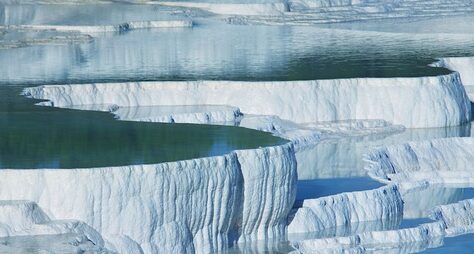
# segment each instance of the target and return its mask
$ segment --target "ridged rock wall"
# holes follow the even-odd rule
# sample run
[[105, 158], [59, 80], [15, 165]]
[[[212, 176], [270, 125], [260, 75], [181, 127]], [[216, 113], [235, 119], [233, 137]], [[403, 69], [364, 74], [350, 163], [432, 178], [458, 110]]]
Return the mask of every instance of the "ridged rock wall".
[[412, 78], [367, 78], [305, 81], [262, 82], [212, 81], [110, 83], [75, 85], [59, 85], [43, 86], [25, 89], [24, 94], [32, 98], [50, 100], [54, 106], [63, 107], [74, 105], [103, 104], [115, 104], [119, 106], [178, 105], [228, 105], [238, 107], [245, 114], [276, 115], [283, 119], [301, 123], [357, 119], [379, 119], [413, 128], [455, 126], [470, 121], [471, 105], [458, 74], [453, 73], [445, 76]]
[[[102, 234], [106, 241], [122, 249], [133, 248], [138, 244], [145, 253], [186, 253], [195, 251], [201, 253], [214, 252], [227, 246], [229, 241], [265, 239], [267, 237], [279, 237], [286, 232], [286, 217], [293, 204], [296, 193], [296, 162], [292, 145], [288, 145], [232, 152], [228, 155], [159, 164], [101, 168], [22, 170], [0, 170], [0, 200], [30, 200], [39, 204], [50, 217], [57, 219], [77, 219], [83, 221]], [[21, 183], [23, 188], [16, 188]]]
[[384, 181], [409, 181], [424, 180], [432, 182], [465, 183], [474, 183], [474, 173], [472, 166], [472, 162], [474, 158], [474, 138], [447, 138], [420, 142], [411, 142], [400, 145], [389, 146], [377, 149], [366, 156], [369, 163], [367, 169], [370, 175], [379, 180]]

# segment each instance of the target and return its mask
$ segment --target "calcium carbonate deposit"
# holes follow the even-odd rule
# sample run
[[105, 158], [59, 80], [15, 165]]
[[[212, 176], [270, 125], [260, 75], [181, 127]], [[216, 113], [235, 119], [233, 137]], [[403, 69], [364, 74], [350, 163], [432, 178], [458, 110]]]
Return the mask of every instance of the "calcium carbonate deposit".
[[50, 100], [53, 106], [63, 107], [74, 105], [103, 104], [112, 104], [120, 106], [145, 106], [154, 105], [158, 102], [162, 105], [229, 105], [239, 107], [242, 112], [249, 114], [275, 115], [283, 119], [301, 123], [324, 121], [335, 121], [355, 119], [381, 119], [411, 128], [454, 126], [469, 122], [471, 114], [471, 105], [458, 74], [454, 73], [445, 76], [422, 78], [357, 79], [324, 80], [283, 82], [248, 82], [214, 81], [176, 82], [147, 82], [110, 84], [110, 83], [93, 84], [46, 86], [24, 89], [24, 95], [34, 98]]
[[28, 1], [7, 0], [0, 4], [0, 252], [5, 253], [319, 253], [412, 253], [437, 250], [448, 252], [454, 248], [472, 250], [474, 227], [474, 143], [472, 122], [474, 113], [474, 38], [470, 24], [473, 19], [474, 5], [469, 1], [287, 0], [105, 1], [54, 0]]

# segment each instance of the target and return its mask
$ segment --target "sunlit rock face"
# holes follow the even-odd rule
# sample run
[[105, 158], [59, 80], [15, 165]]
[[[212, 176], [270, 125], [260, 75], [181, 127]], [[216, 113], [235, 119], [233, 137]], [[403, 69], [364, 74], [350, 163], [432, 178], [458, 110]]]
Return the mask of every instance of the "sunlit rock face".
[[346, 226], [355, 223], [370, 221], [377, 221], [381, 223], [390, 223], [390, 221], [403, 216], [403, 202], [397, 186], [386, 186], [375, 190], [343, 193], [336, 195], [315, 199], [304, 200], [301, 208], [298, 208], [294, 216], [290, 219], [288, 233], [307, 233], [321, 231], [328, 228], [333, 228], [339, 226]]
[[329, 23], [355, 21], [377, 19], [419, 17], [445, 16], [452, 15], [460, 15], [474, 11], [469, 1], [465, 1], [423, 0], [419, 1], [393, 0], [386, 1], [378, 0], [373, 1], [365, 0], [287, 0], [289, 12], [284, 12], [279, 15], [268, 15], [244, 17], [238, 16], [230, 18], [229, 22], [244, 24], [254, 23], [263, 24], [293, 24], [291, 25]]
[[[109, 112], [113, 114], [117, 120], [127, 121], [146, 122], [173, 123], [184, 123], [207, 124], [234, 125], [238, 124], [242, 116], [240, 108], [222, 105], [205, 105], [183, 106], [144, 106], [122, 107], [112, 104], [93, 104], [89, 105], [78, 105], [68, 106], [67, 108], [80, 110], [99, 111]], [[48, 101], [37, 103], [37, 105], [45, 106], [52, 106], [53, 104]]]
[[204, 81], [172, 82], [142, 82], [128, 83], [43, 86], [25, 89], [24, 94], [33, 98], [50, 100], [54, 106], [63, 107], [70, 105], [105, 104], [115, 104], [119, 106], [141, 106], [154, 105], [158, 102], [162, 105], [229, 105], [239, 107], [243, 113], [271, 115], [296, 122], [310, 122], [358, 119], [381, 119], [408, 127], [434, 127], [455, 126], [470, 121], [471, 106], [458, 74], [454, 73], [442, 76], [414, 78], [392, 78], [384, 79], [370, 78], [304, 81], [268, 82]]
[[466, 233], [470, 233], [474, 231], [474, 199], [467, 199], [454, 204], [439, 206], [432, 210], [431, 218], [436, 220], [440, 220], [444, 222], [446, 227], [446, 231], [448, 235], [456, 235]]
[[474, 57], [448, 57], [446, 58], [441, 58], [436, 62], [431, 65], [437, 67], [442, 67], [447, 68], [460, 73], [460, 75], [462, 82], [465, 86], [474, 86]]
[[119, 24], [107, 25], [94, 25], [96, 26], [88, 25], [22, 25], [14, 25], [8, 26], [8, 29], [30, 30], [35, 31], [45, 31], [52, 30], [60, 32], [72, 32], [89, 33], [93, 34], [97, 33], [118, 32], [124, 32], [132, 30], [142, 29], [165, 28], [181, 28], [192, 27], [193, 25], [192, 21], [188, 20], [165, 20], [163, 21], [135, 21], [127, 22]]
[[402, 144], [412, 141], [424, 141], [434, 139], [456, 137], [468, 137], [472, 136], [471, 124], [447, 128], [403, 129], [394, 131], [362, 136], [344, 137], [334, 140], [327, 140], [300, 150], [295, 154], [298, 161], [298, 179], [335, 178], [365, 176], [367, 172], [364, 167], [368, 164], [364, 161], [364, 155], [377, 147], [384, 146]]
[[341, 237], [317, 239], [298, 241], [291, 244], [301, 253], [366, 253], [366, 248], [375, 251], [379, 251], [392, 253], [410, 253], [419, 252], [427, 249], [441, 246], [443, 243], [443, 238], [445, 234], [444, 224], [441, 220], [437, 222], [422, 224], [416, 227], [396, 230], [374, 231], [370, 231], [345, 237]]
[[431, 182], [462, 183], [472, 183], [472, 176], [474, 172], [472, 171], [471, 162], [474, 156], [474, 138], [448, 138], [446, 139], [437, 139], [421, 142], [411, 142], [404, 144], [384, 147], [376, 150], [368, 154], [367, 157], [369, 164], [367, 168], [370, 175], [382, 181], [393, 181], [398, 182], [422, 180]]
[[217, 1], [209, 3], [209, 2], [196, 1], [192, 2], [180, 1], [160, 1], [159, 4], [165, 6], [183, 7], [190, 8], [196, 8], [204, 10], [213, 13], [223, 15], [232, 15], [255, 16], [261, 15], [264, 16], [271, 16], [282, 15], [282, 13], [289, 11], [289, 7], [286, 1], [275, 1], [274, 0], [260, 3], [256, 3], [259, 1], [248, 1], [248, 3], [236, 1], [225, 1], [219, 2]]
[[436, 62], [431, 65], [437, 67], [442, 67], [450, 69], [459, 73], [463, 84], [464, 84], [467, 94], [471, 101], [474, 101], [474, 58], [470, 57], [450, 57], [446, 58], [441, 58]]
[[51, 220], [49, 216], [35, 203], [30, 201], [10, 200], [2, 200], [0, 203], [0, 252], [5, 253], [20, 253], [35, 252], [68, 253], [94, 252], [109, 253], [104, 247], [104, 241], [99, 233], [83, 222], [72, 220]]
[[191, 123], [210, 124], [214, 123], [234, 125], [242, 114], [238, 108], [227, 106], [213, 106], [200, 105], [196, 106], [155, 106], [133, 107], [118, 107], [117, 109], [111, 110], [118, 120], [132, 121], [149, 122], [182, 123]]
[[[292, 145], [283, 145], [274, 147], [238, 151], [222, 156], [159, 164], [85, 169], [2, 170], [1, 176], [0, 198], [4, 200], [33, 200], [45, 209], [46, 213], [58, 219], [72, 218], [82, 220], [103, 235], [106, 241], [110, 243], [112, 249], [125, 249], [139, 246], [146, 253], [167, 252], [171, 251], [208, 253], [225, 248], [229, 242], [284, 237], [286, 230], [286, 221], [287, 215], [293, 204], [296, 193], [296, 162]], [[26, 186], [20, 189], [13, 186], [22, 181]]]
[[[39, 203], [46, 210], [36, 214], [34, 223], [16, 218], [23, 225], [43, 223], [46, 217], [62, 219], [72, 218], [84, 220], [87, 224], [73, 223], [67, 227], [96, 230], [102, 234], [105, 241], [97, 245], [122, 253], [156, 253], [189, 252], [208, 253], [222, 250], [232, 242], [246, 242], [269, 238], [284, 241], [287, 231], [299, 233], [351, 225], [351, 230], [334, 234], [357, 234], [346, 238], [305, 241], [295, 245], [300, 250], [313, 251], [330, 244], [336, 252], [363, 253], [367, 245], [389, 246], [409, 242], [400, 247], [401, 252], [413, 252], [441, 244], [437, 237], [445, 234], [445, 226], [471, 222], [465, 219], [469, 212], [460, 212], [457, 219], [446, 219], [405, 230], [388, 230], [398, 223], [406, 201], [397, 186], [392, 185], [373, 190], [305, 200], [287, 222], [295, 197], [296, 160], [301, 161], [302, 178], [362, 175], [359, 155], [369, 146], [399, 141], [404, 135], [394, 135], [392, 139], [372, 140], [368, 146], [361, 141], [323, 145], [295, 158], [293, 145], [289, 145], [233, 152], [223, 156], [160, 164], [85, 169], [8, 170], [0, 172], [0, 199], [28, 199]], [[90, 109], [91, 104], [112, 105], [111, 111], [121, 120], [179, 123], [237, 122], [241, 112], [264, 115], [270, 121], [246, 118], [240, 126], [265, 130], [290, 139], [295, 145], [318, 141], [325, 135], [324, 130], [333, 131], [341, 126], [312, 125], [311, 122], [362, 119], [385, 119], [379, 129], [400, 132], [395, 126], [418, 127], [455, 126], [469, 121], [472, 108], [461, 83], [465, 78], [462, 73], [436, 77], [432, 74], [448, 74], [433, 71], [430, 78], [364, 78], [315, 81], [263, 82], [196, 81], [186, 82], [150, 82], [53, 86], [26, 89], [25, 94], [34, 98], [48, 99], [50, 106]], [[159, 34], [155, 37], [137, 36], [145, 45], [132, 40], [127, 44], [114, 44], [115, 40], [128, 40], [135, 35], [117, 37], [113, 40], [94, 38], [95, 44], [60, 49], [54, 48], [25, 50], [21, 55], [30, 61], [32, 52], [40, 59], [31, 70], [19, 67], [24, 63], [5, 61], [3, 72], [13, 79], [19, 72], [45, 74], [44, 70], [62, 74], [65, 79], [46, 75], [52, 81], [96, 82], [100, 80], [115, 80], [117, 69], [125, 73], [119, 81], [169, 77], [196, 80], [205, 75], [206, 79], [235, 78], [218, 71], [211, 76], [213, 68], [206, 69], [205, 63], [212, 63], [220, 69], [235, 53], [223, 46], [208, 43], [211, 30], [198, 37], [186, 37], [187, 31], [181, 35]], [[425, 8], [436, 13], [431, 1], [412, 3], [417, 9], [412, 13], [402, 1], [376, 2], [336, 0], [259, 1], [255, 4], [214, 1], [210, 3], [166, 3], [192, 16], [196, 11], [185, 8], [191, 7], [222, 15], [254, 16], [224, 20], [231, 23], [252, 21], [272, 24], [346, 21], [355, 18], [378, 18], [382, 16], [421, 14]], [[268, 66], [281, 66], [280, 70], [299, 69], [303, 63], [292, 68], [286, 68], [318, 47], [330, 53], [334, 41], [351, 41], [320, 36], [324, 29], [313, 32], [305, 38], [321, 38], [306, 44], [294, 43], [291, 34], [307, 34], [285, 28], [275, 39], [261, 31], [254, 32], [260, 36], [242, 36], [254, 55], [239, 54], [232, 62], [244, 67], [245, 75], [260, 73], [258, 80], [277, 80]], [[174, 23], [133, 22], [117, 23], [109, 16], [102, 25], [33, 25], [19, 28], [92, 32], [118, 32], [140, 28], [175, 27]], [[4, 11], [4, 23], [61, 23], [83, 7], [75, 7], [52, 18], [35, 9], [19, 10], [17, 14], [8, 16]], [[79, 251], [93, 250], [89, 243], [91, 236], [83, 236], [72, 242], [80, 247]], [[331, 170], [330, 166], [338, 163], [354, 166], [356, 172]], [[359, 52], [363, 48], [349, 42], [332, 50], [351, 48]], [[372, 71], [356, 70], [343, 75], [363, 77]], [[358, 42], [372, 49], [365, 33], [359, 33]], [[441, 200], [450, 200], [452, 193], [432, 192]], [[277, 54], [269, 44], [285, 50], [290, 49], [288, 55]], [[385, 38], [378, 44], [385, 44], [397, 36], [371, 35]], [[236, 37], [219, 35], [215, 37], [226, 37], [226, 45], [233, 45]], [[158, 62], [167, 67], [162, 77], [157, 65], [146, 65]], [[288, 17], [290, 11], [306, 11], [307, 15]], [[452, 210], [470, 210], [472, 205], [465, 203]], [[326, 8], [340, 8], [347, 16], [328, 10], [325, 17]], [[180, 73], [192, 70], [198, 72], [183, 78]], [[124, 46], [135, 45], [138, 51], [124, 50]], [[19, 182], [24, 183], [25, 190], [17, 191]], [[414, 216], [426, 212], [412, 209]], [[69, 237], [58, 237], [59, 241], [71, 241]], [[90, 75], [88, 80], [81, 80], [83, 73]], [[322, 64], [327, 64], [339, 67], [333, 60]], [[365, 221], [374, 221], [374, 226], [366, 226]], [[179, 47], [177, 41], [191, 41]], [[5, 226], [2, 233], [13, 235]], [[93, 11], [90, 16], [100, 15], [101, 11]], [[427, 73], [421, 72], [410, 76], [423, 76]], [[163, 111], [160, 104], [172, 109]], [[212, 109], [211, 105], [228, 105]], [[297, 52], [299, 57], [286, 57]], [[160, 37], [168, 38], [162, 41], [153, 40]], [[329, 41], [323, 48], [320, 41]], [[450, 212], [438, 212], [441, 217]], [[407, 41], [404, 50], [410, 51]], [[176, 63], [185, 64], [176, 69]], [[434, 205], [428, 202], [422, 208]], [[50, 239], [40, 241], [48, 244]]]

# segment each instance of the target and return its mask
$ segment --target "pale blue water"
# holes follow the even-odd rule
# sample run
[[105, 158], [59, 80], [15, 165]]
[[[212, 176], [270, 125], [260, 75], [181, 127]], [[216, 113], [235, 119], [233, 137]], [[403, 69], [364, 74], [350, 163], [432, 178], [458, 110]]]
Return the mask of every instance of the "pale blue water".
[[428, 249], [422, 253], [431, 254], [444, 254], [448, 253], [457, 254], [470, 254], [474, 253], [474, 233], [463, 235], [462, 235], [454, 237], [445, 238], [444, 240], [444, 244], [441, 246], [437, 248], [432, 249]]
[[[260, 132], [232, 127], [118, 122], [108, 113], [74, 111], [33, 106], [34, 101], [18, 96], [23, 87], [54, 83], [83, 83], [103, 81], [227, 79], [236, 80], [297, 80], [364, 77], [423, 76], [449, 73], [447, 69], [426, 67], [438, 56], [474, 56], [474, 35], [468, 33], [460, 36], [447, 35], [366, 33], [358, 30], [384, 31], [403, 31], [404, 24], [390, 30], [391, 25], [374, 23], [343, 28], [349, 30], [330, 30], [319, 27], [253, 26], [240, 26], [204, 21], [198, 18], [194, 28], [143, 30], [119, 34], [102, 34], [89, 43], [34, 46], [0, 50], [0, 168], [59, 168], [105, 166], [162, 162], [222, 154], [237, 149], [279, 144], [287, 141]], [[408, 130], [399, 136], [352, 138], [322, 145], [315, 155], [325, 159], [315, 160], [319, 164], [301, 170], [300, 175], [306, 177], [298, 182], [297, 200], [327, 196], [343, 192], [373, 189], [381, 185], [362, 174], [359, 162], [361, 153], [369, 143], [381, 145], [404, 141], [453, 136], [469, 136], [471, 127], [460, 127], [417, 130]], [[0, 6], [0, 24], [73, 24], [78, 25], [113, 24], [134, 20], [152, 20], [194, 17], [190, 14], [178, 12], [171, 7], [116, 5], [52, 6]], [[369, 229], [389, 229], [409, 227], [424, 223], [427, 219], [395, 219], [383, 226], [368, 223], [316, 233], [310, 237], [326, 237], [351, 234]], [[446, 239], [446, 246], [434, 251], [445, 250], [437, 253], [464, 251], [472, 248], [472, 235]], [[447, 197], [450, 202], [474, 196], [471, 188]], [[272, 251], [288, 252], [288, 244], [279, 242]], [[437, 22], [424, 22], [418, 27], [444, 28]], [[0, 34], [0, 39], [16, 38], [17, 34]]]
[[350, 178], [344, 178], [322, 179], [303, 180], [299, 180], [297, 184], [297, 192], [296, 201], [297, 203], [305, 199], [310, 199], [322, 197], [332, 195], [338, 194], [344, 192], [348, 192], [368, 190], [373, 189], [380, 187], [384, 185], [374, 180], [369, 177], [354, 177]]

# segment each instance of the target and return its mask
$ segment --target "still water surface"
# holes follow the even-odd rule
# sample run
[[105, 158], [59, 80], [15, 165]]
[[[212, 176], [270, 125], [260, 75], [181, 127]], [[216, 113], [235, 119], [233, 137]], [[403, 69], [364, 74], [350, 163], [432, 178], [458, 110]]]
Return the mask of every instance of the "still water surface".
[[[131, 81], [148, 80], [193, 80], [206, 79], [229, 80], [297, 80], [362, 77], [424, 76], [449, 73], [446, 69], [426, 67], [435, 57], [444, 56], [471, 55], [474, 51], [473, 36], [399, 35], [366, 32], [322, 29], [314, 27], [235, 26], [210, 21], [200, 21], [195, 28], [141, 30], [118, 34], [98, 34], [91, 43], [56, 45], [44, 45], [0, 50], [0, 136], [0, 168], [64, 168], [151, 163], [186, 159], [226, 153], [232, 150], [278, 144], [285, 141], [266, 134], [254, 131], [229, 127], [118, 122], [105, 113], [79, 111], [38, 107], [33, 105], [35, 101], [23, 98], [19, 94], [24, 87], [47, 84]], [[63, 19], [70, 25], [72, 12], [65, 11], [63, 16], [48, 19], [47, 11], [43, 8], [32, 15], [26, 15], [32, 10], [16, 13], [13, 7], [4, 23], [59, 23]], [[126, 19], [125, 9], [117, 7], [102, 20], [88, 19], [86, 13], [76, 12], [78, 23], [98, 24]], [[154, 9], [144, 13], [143, 18], [151, 18]]]
[[[323, 27], [300, 27], [236, 26], [198, 19], [194, 28], [143, 30], [117, 34], [98, 34], [91, 43], [35, 46], [0, 50], [0, 168], [62, 168], [112, 166], [164, 162], [222, 154], [233, 150], [280, 144], [286, 141], [261, 132], [233, 127], [181, 124], [163, 124], [116, 121], [111, 114], [34, 106], [35, 100], [27, 99], [19, 95], [24, 87], [46, 84], [52, 84], [154, 80], [195, 80], [204, 79], [227, 80], [302, 80], [365, 77], [411, 77], [446, 74], [450, 70], [427, 67], [437, 56], [474, 56], [474, 35], [470, 34], [415, 34], [403, 30], [403, 24], [390, 30], [383, 22], [340, 28], [346, 30], [330, 30]], [[52, 9], [42, 6], [31, 5], [26, 6], [0, 6], [0, 24], [54, 24], [87, 25], [114, 24], [132, 20], [154, 20], [194, 17], [155, 6], [144, 11], [141, 7], [97, 5], [81, 6], [81, 11], [77, 12], [77, 7], [56, 5]], [[343, 192], [377, 188], [379, 184], [365, 177], [357, 165], [362, 150], [366, 150], [366, 143], [375, 143], [369, 137], [359, 141], [351, 140], [318, 146], [316, 155], [330, 155], [338, 164], [331, 164], [329, 160], [316, 160], [302, 175], [305, 180], [299, 181], [297, 199], [315, 198]], [[472, 253], [472, 235], [446, 239], [445, 246], [429, 252], [455, 251], [459, 253]], [[344, 235], [378, 227], [368, 224], [317, 233], [318, 237]], [[417, 216], [403, 220], [397, 219], [386, 229], [414, 226], [426, 220]], [[412, 139], [433, 133], [450, 133], [450, 129], [406, 131], [404, 135]], [[423, 21], [420, 27], [430, 26], [434, 32], [443, 23]], [[286, 242], [279, 242], [274, 250], [285, 252], [291, 250]], [[471, 135], [468, 131], [455, 134], [462, 136]], [[379, 32], [407, 32], [403, 35]], [[249, 246], [250, 251], [262, 248]], [[6, 38], [17, 35], [0, 35]], [[51, 15], [53, 11], [63, 15]], [[385, 140], [376, 143], [392, 142]]]

